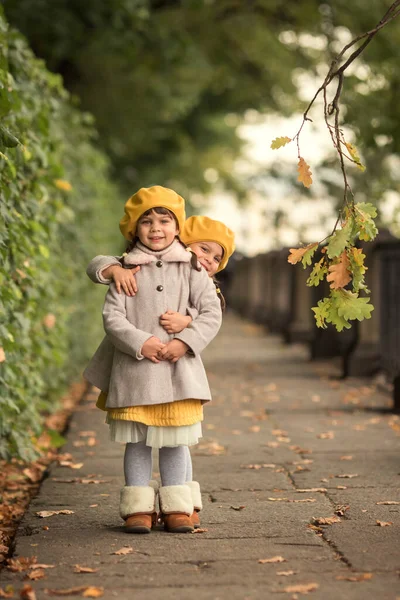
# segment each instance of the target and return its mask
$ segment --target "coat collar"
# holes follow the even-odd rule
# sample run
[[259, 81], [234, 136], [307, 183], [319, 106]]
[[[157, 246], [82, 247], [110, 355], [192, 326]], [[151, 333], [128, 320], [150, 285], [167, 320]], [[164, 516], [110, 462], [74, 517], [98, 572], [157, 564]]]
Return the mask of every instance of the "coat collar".
[[190, 262], [191, 258], [191, 250], [183, 247], [179, 240], [175, 240], [172, 244], [163, 250], [155, 252], [152, 251], [138, 241], [136, 245], [124, 258], [125, 265], [142, 265], [151, 263], [161, 259], [166, 262]]

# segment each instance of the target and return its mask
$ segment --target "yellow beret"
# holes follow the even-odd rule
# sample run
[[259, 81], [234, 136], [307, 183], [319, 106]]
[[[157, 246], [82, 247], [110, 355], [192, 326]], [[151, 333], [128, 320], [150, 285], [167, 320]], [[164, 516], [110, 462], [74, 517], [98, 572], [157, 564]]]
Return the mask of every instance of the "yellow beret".
[[192, 216], [187, 219], [181, 232], [180, 239], [187, 245], [197, 242], [206, 241], [218, 243], [224, 250], [223, 256], [218, 268], [217, 272], [223, 270], [226, 266], [230, 257], [235, 250], [234, 239], [234, 232], [221, 222], [210, 218], [206, 216]]
[[120, 222], [120, 231], [127, 240], [132, 240], [135, 235], [138, 220], [142, 214], [151, 209], [158, 207], [162, 207], [171, 211], [175, 216], [178, 222], [179, 228], [181, 232], [185, 221], [185, 202], [183, 198], [171, 189], [160, 186], [153, 186], [148, 188], [142, 188], [128, 199], [124, 206], [125, 213]]

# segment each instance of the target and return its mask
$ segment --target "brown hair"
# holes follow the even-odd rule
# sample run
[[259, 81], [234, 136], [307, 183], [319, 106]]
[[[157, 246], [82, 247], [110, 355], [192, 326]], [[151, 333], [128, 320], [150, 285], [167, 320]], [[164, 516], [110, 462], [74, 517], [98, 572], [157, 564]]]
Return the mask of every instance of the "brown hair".
[[226, 302], [224, 297], [221, 291], [219, 284], [219, 282], [213, 276], [213, 282], [215, 285], [218, 298], [219, 297], [221, 305], [221, 309], [223, 313], [226, 309]]

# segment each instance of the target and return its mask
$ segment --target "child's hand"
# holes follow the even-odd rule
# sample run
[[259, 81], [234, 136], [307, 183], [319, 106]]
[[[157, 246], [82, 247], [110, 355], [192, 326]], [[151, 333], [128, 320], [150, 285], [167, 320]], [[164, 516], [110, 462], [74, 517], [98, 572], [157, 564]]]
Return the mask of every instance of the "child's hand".
[[139, 266], [132, 269], [125, 269], [118, 265], [112, 265], [104, 269], [101, 274], [104, 278], [108, 279], [112, 278], [114, 280], [116, 287], [118, 293], [121, 293], [121, 287], [127, 296], [134, 296], [137, 292], [137, 287], [136, 280], [134, 276], [140, 269]]
[[165, 347], [158, 352], [157, 357], [161, 360], [167, 360], [173, 363], [177, 362], [188, 350], [189, 346], [185, 343], [178, 339], [174, 339], [165, 345]]
[[159, 363], [160, 361], [158, 355], [166, 346], [165, 344], [160, 341], [157, 337], [153, 336], [147, 340], [143, 345], [141, 349], [141, 354], [146, 358], [150, 360], [155, 363]]
[[167, 333], [171, 334], [180, 332], [184, 329], [191, 323], [192, 319], [190, 316], [186, 316], [174, 311], [169, 310], [160, 317], [160, 322], [161, 326], [165, 329]]

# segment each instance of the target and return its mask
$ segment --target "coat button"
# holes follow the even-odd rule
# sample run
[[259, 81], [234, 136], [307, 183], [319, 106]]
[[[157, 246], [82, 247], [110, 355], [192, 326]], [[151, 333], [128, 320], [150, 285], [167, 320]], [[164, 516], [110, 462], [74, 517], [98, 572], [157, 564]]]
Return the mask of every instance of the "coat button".
[[156, 262], [156, 266], [160, 268], [161, 267], [163, 266], [163, 261], [161, 260], [159, 260]]
[[158, 285], [156, 289], [157, 291], [162, 292], [164, 288], [163, 287], [162, 285]]

